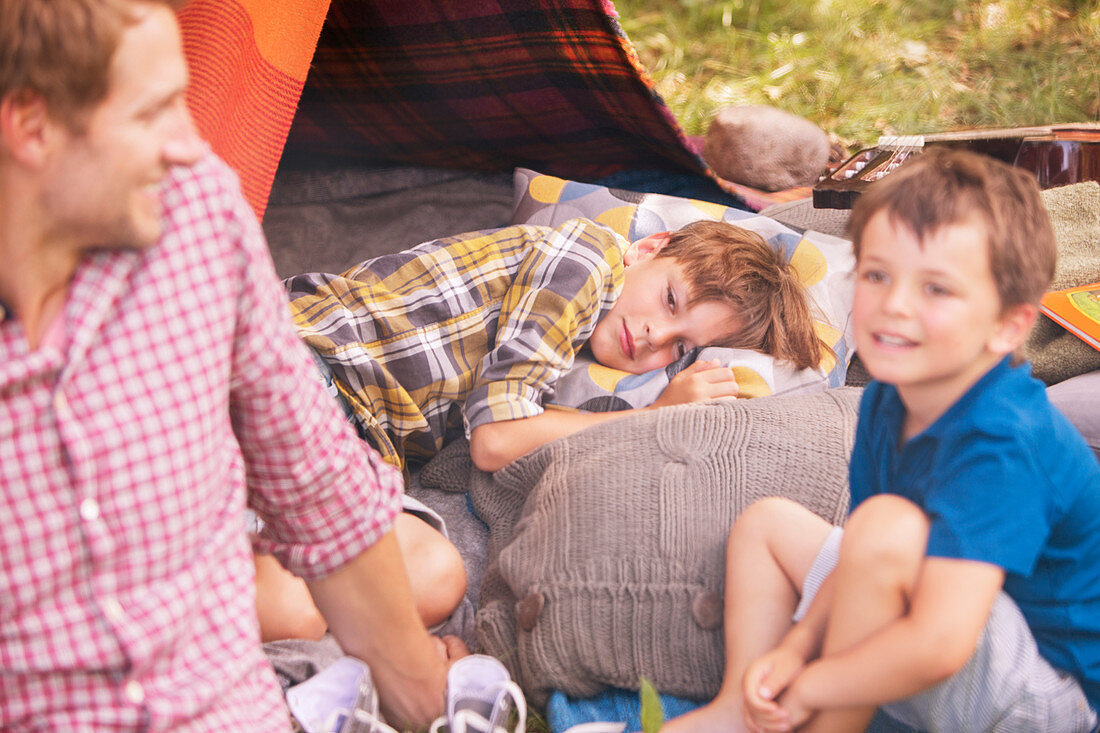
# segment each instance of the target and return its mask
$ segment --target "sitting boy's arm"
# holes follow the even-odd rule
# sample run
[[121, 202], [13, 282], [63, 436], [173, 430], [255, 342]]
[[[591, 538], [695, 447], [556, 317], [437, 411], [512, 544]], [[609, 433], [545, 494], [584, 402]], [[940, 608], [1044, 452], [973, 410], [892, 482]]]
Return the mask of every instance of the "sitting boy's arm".
[[580, 431], [588, 427], [659, 407], [725, 397], [737, 397], [738, 388], [730, 370], [708, 361], [694, 364], [675, 375], [656, 402], [648, 407], [610, 412], [582, 413], [550, 409], [532, 417], [487, 423], [475, 427], [470, 433], [470, 454], [475, 465], [483, 471], [496, 471], [544, 444]]
[[[872, 706], [908, 697], [931, 687], [961, 669], [973, 653], [1004, 579], [1004, 571], [997, 566], [983, 562], [931, 557], [925, 559], [907, 613], [842, 651], [826, 651], [823, 657], [807, 666], [780, 701], [782, 706], [792, 711], [792, 722], [797, 726], [802, 715], [831, 708]], [[842, 619], [832, 619], [832, 623], [845, 624]]]
[[775, 719], [781, 710], [775, 701], [781, 694], [797, 677], [809, 661], [819, 656], [832, 606], [835, 575], [831, 574], [825, 578], [805, 614], [784, 636], [776, 648], [752, 661], [745, 670], [741, 683], [741, 691], [745, 706], [745, 715], [753, 719], [760, 728], [767, 728], [765, 722]]

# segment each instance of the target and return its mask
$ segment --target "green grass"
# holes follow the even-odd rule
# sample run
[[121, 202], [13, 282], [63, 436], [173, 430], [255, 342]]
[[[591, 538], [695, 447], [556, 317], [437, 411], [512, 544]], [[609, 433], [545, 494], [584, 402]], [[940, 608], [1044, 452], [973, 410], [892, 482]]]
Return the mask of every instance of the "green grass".
[[622, 23], [659, 90], [689, 134], [704, 134], [711, 117], [725, 105], [766, 103], [813, 121], [849, 150], [873, 143], [882, 134], [913, 134], [986, 126], [1011, 126], [1100, 120], [1100, 5], [1092, 0], [1018, 0], [955, 2], [933, 0], [616, 0]]

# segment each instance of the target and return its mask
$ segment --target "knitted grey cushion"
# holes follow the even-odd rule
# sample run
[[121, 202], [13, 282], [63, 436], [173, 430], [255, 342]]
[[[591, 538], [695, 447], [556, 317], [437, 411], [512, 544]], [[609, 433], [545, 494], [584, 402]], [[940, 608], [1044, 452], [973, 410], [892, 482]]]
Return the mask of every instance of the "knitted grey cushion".
[[469, 492], [476, 510], [489, 526], [488, 564], [481, 588], [476, 635], [484, 651], [502, 659], [531, 699], [541, 705], [554, 688], [575, 696], [592, 696], [607, 686], [637, 688], [641, 675], [651, 680], [661, 692], [702, 699], [716, 694], [723, 670], [722, 605], [725, 542], [735, 517], [751, 502], [766, 496], [786, 496], [801, 502], [832, 523], [841, 523], [847, 512], [847, 466], [853, 439], [860, 389], [843, 388], [798, 397], [773, 397], [671, 407], [604, 424], [549, 444], [492, 475], [472, 470]]

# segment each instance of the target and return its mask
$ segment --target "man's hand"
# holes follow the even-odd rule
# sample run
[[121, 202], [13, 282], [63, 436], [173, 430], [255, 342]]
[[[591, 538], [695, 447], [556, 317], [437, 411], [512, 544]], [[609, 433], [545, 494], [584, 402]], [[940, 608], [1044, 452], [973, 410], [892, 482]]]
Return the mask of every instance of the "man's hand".
[[[379, 670], [383, 673], [375, 676], [375, 683], [379, 691], [379, 699], [381, 711], [386, 720], [396, 724], [399, 729], [413, 728], [423, 730], [440, 712], [435, 703], [440, 692], [436, 678], [420, 676], [419, 681], [413, 679], [411, 675], [392, 678], [388, 674], [392, 670]], [[432, 637], [431, 644], [442, 664], [442, 673], [445, 679], [446, 672], [455, 661], [469, 654], [469, 650], [461, 639], [455, 636]]]
[[720, 360], [698, 361], [675, 375], [657, 400], [653, 403], [653, 407], [660, 407], [730, 397], [738, 397], [739, 391], [732, 369], [721, 365]]
[[771, 733], [791, 731], [796, 725], [789, 710], [777, 700], [796, 678], [805, 665], [805, 659], [788, 647], [782, 645], [755, 660], [748, 666], [742, 679], [742, 690], [745, 722], [750, 731]]
[[391, 529], [373, 545], [327, 576], [307, 581], [315, 602], [344, 652], [362, 660], [370, 667], [384, 717], [396, 728], [424, 729], [444, 711], [447, 668], [451, 661], [464, 653], [466, 647], [457, 639], [437, 639], [427, 632], [415, 608], [396, 534]]

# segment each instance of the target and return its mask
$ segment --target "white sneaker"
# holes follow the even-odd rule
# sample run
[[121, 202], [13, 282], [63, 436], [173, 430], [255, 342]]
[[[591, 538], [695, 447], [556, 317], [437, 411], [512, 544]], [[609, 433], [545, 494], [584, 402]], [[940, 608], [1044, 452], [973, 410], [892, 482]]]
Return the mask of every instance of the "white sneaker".
[[524, 730], [526, 719], [526, 703], [522, 692], [501, 662], [493, 657], [475, 654], [461, 658], [452, 665], [447, 675], [447, 702], [446, 715], [436, 720], [430, 729], [431, 733], [437, 733], [445, 724], [451, 733], [508, 733], [507, 723], [513, 707], [517, 714], [517, 721], [512, 733], [519, 733]]

